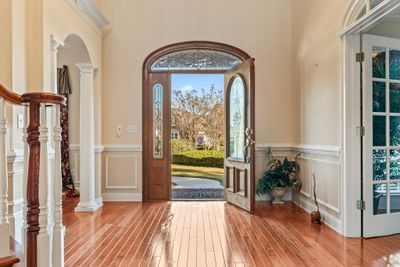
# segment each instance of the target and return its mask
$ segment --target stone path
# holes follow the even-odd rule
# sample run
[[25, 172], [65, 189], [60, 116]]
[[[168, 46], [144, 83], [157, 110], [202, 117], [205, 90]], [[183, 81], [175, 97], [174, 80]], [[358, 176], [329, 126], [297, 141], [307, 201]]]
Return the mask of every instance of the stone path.
[[215, 180], [203, 178], [177, 177], [172, 177], [172, 182], [174, 185], [172, 189], [172, 199], [175, 200], [223, 200], [224, 196], [223, 187], [220, 182]]

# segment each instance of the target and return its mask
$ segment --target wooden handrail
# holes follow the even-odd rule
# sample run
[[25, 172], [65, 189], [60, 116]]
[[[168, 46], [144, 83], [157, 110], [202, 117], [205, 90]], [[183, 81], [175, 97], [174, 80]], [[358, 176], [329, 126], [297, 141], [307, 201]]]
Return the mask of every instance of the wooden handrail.
[[8, 90], [2, 85], [0, 83], [0, 97], [1, 97], [10, 102], [14, 104], [21, 105], [22, 103], [22, 96], [13, 92], [12, 92]]
[[0, 267], [10, 267], [19, 262], [21, 261], [16, 257], [14, 256], [8, 256], [10, 257], [1, 258], [0, 261]]
[[27, 205], [27, 216], [26, 220], [27, 224], [26, 250], [26, 263], [28, 267], [36, 267], [38, 262], [37, 255], [37, 237], [40, 229], [39, 224], [39, 215], [40, 211], [39, 206], [39, 183], [40, 161], [40, 142], [39, 138], [40, 134], [39, 130], [40, 124], [40, 110], [41, 104], [65, 105], [66, 101], [65, 97], [57, 94], [41, 92], [27, 93], [20, 95], [10, 91], [0, 84], [0, 97], [3, 97], [5, 100], [14, 104], [21, 105], [26, 104], [29, 108], [29, 125], [27, 129], [27, 141], [29, 148], [27, 183], [26, 201]]

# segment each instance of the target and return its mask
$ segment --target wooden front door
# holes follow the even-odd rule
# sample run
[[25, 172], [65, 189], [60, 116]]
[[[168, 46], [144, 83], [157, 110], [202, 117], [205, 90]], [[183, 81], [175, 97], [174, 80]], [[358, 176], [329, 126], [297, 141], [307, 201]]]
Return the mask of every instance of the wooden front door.
[[226, 150], [225, 153], [225, 195], [226, 201], [246, 210], [250, 212], [254, 212], [254, 196], [255, 147], [254, 140], [255, 136], [254, 127], [255, 122], [254, 117], [254, 59], [250, 59], [231, 70], [225, 73], [225, 122], [226, 126], [225, 143]]
[[170, 200], [170, 194], [170, 137], [170, 75], [167, 73], [149, 73], [148, 79], [147, 92], [148, 96], [143, 98], [147, 100], [144, 109], [145, 114], [144, 118], [147, 122], [144, 129], [145, 133], [144, 137], [145, 150], [144, 167], [147, 171], [146, 172], [148, 183], [145, 199], [150, 200]]

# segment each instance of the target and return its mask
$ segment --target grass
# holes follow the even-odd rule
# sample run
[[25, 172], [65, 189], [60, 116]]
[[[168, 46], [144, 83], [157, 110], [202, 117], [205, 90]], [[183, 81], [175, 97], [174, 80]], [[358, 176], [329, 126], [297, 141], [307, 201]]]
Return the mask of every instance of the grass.
[[224, 177], [224, 169], [222, 168], [207, 167], [187, 166], [172, 164], [171, 166], [172, 172], [172, 176], [181, 177], [205, 178], [216, 180], [222, 182]]

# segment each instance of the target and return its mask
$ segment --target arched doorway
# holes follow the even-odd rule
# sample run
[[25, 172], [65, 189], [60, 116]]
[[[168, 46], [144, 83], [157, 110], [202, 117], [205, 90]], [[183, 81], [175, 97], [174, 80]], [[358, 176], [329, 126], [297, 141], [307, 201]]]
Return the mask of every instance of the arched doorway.
[[[232, 159], [229, 148], [225, 148], [225, 190], [232, 190], [232, 201], [242, 202], [241, 206], [248, 210], [252, 210], [254, 205], [254, 156], [254, 144], [250, 141], [254, 140], [254, 64], [252, 58], [245, 52], [235, 47], [221, 43], [202, 41], [193, 41], [169, 45], [155, 51], [148, 56], [143, 65], [143, 168], [143, 195], [144, 201], [153, 200], [170, 200], [171, 171], [170, 166], [170, 122], [171, 117], [170, 96], [170, 75], [176, 73], [208, 74], [212, 73], [225, 74], [225, 99], [229, 98], [230, 88], [233, 84], [233, 80], [238, 77], [243, 80], [243, 91], [245, 89], [246, 121], [240, 134], [241, 139], [240, 144], [246, 147], [240, 151], [247, 154], [241, 158]], [[230, 126], [226, 123], [226, 137], [230, 132]], [[227, 192], [226, 198], [229, 202], [231, 192]], [[225, 115], [230, 114], [225, 105]], [[233, 162], [229, 168], [229, 161]], [[231, 143], [236, 141], [232, 139]]]
[[[102, 206], [102, 202], [95, 199], [96, 190], [95, 169], [94, 132], [94, 78], [96, 74], [96, 66], [92, 64], [88, 49], [84, 41], [76, 34], [71, 34], [66, 37], [63, 47], [58, 48], [57, 58], [58, 76], [59, 83], [58, 87], [59, 93], [64, 95], [67, 99], [67, 107], [62, 109], [61, 120], [63, 131], [63, 139], [61, 144], [62, 156], [63, 190], [70, 196], [78, 195], [74, 191], [74, 184], [80, 195], [80, 202], [74, 211], [81, 212], [86, 212], [95, 210]], [[63, 74], [69, 73], [68, 78]], [[69, 87], [64, 85], [69, 83]]]

